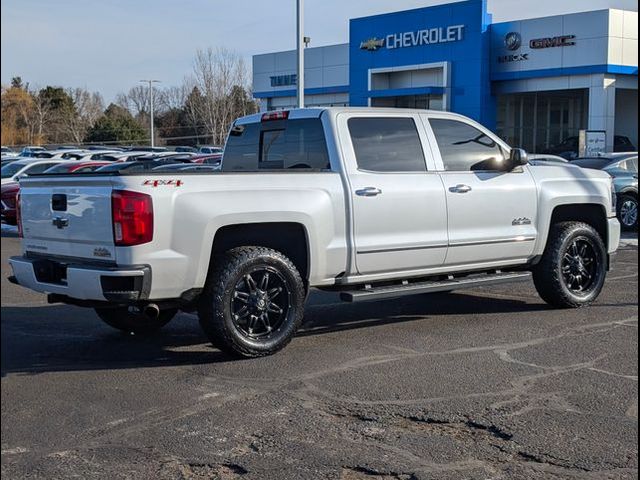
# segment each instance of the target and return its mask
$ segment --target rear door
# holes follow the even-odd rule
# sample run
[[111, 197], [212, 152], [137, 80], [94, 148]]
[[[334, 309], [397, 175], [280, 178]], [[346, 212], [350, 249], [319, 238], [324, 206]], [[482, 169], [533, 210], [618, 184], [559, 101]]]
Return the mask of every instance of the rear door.
[[441, 179], [435, 171], [435, 167], [419, 115], [402, 113], [378, 115], [364, 113], [360, 114], [340, 114], [337, 120], [349, 185], [352, 208], [356, 268], [361, 275], [380, 275], [388, 273], [411, 272], [442, 266], [447, 250], [447, 223], [445, 195]]
[[24, 238], [23, 247], [25, 251], [42, 254], [99, 260], [115, 260], [115, 251], [113, 239], [111, 203], [112, 185], [109, 177], [82, 177], [42, 177], [25, 179], [21, 183], [21, 214]]
[[436, 156], [447, 199], [449, 247], [445, 264], [451, 266], [468, 265], [473, 266], [496, 262], [509, 262], [526, 259], [532, 254], [537, 236], [537, 188], [528, 167], [509, 169], [507, 160], [509, 153], [506, 146], [481, 126], [461, 119], [431, 114], [424, 117], [432, 143], [437, 146]]

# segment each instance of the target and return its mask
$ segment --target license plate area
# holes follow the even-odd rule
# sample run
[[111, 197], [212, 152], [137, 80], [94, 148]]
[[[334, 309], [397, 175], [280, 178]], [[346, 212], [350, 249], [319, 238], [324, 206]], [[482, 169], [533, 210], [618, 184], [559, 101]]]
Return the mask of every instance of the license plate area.
[[61, 262], [45, 259], [34, 261], [33, 266], [36, 280], [41, 283], [45, 283], [67, 286], [67, 264]]

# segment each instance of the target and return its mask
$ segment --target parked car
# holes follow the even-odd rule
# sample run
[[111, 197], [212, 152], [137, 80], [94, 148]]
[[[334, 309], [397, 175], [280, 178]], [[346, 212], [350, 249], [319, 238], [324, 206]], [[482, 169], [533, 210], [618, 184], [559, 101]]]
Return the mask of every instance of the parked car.
[[216, 146], [200, 146], [198, 149], [199, 153], [206, 154], [220, 154], [224, 153], [224, 149], [222, 147]]
[[15, 162], [15, 161], [27, 159], [29, 157], [19, 157], [21, 156], [14, 157], [10, 156], [12, 157], [3, 157], [1, 160], [1, 166], [3, 167], [8, 164]]
[[127, 162], [118, 162], [109, 164], [96, 170], [99, 173], [103, 173], [128, 172], [126, 173], [148, 171], [152, 170], [156, 167], [163, 165], [172, 165], [176, 163], [169, 159], [164, 159], [160, 158], [155, 160], [147, 160]]
[[[333, 108], [315, 108], [252, 115], [238, 120], [232, 125], [222, 164], [223, 174], [145, 171], [153, 162], [137, 162], [143, 170], [116, 174], [88, 175], [83, 178], [44, 176], [27, 178], [21, 186], [22, 256], [11, 257], [12, 282], [49, 295], [49, 301], [91, 306], [106, 324], [126, 332], [149, 333], [167, 324], [179, 310], [198, 312], [200, 323], [210, 340], [221, 349], [247, 358], [273, 354], [286, 346], [302, 323], [308, 290], [315, 287], [339, 293], [343, 301], [359, 302], [526, 280], [531, 277], [542, 299], [558, 308], [584, 308], [599, 298], [620, 239], [620, 223], [616, 220], [611, 177], [607, 173], [568, 165], [539, 166], [528, 164], [526, 152], [511, 148], [485, 127], [466, 117], [443, 111]], [[64, 208], [66, 198], [82, 198], [83, 208]], [[73, 265], [59, 257], [73, 251]], [[59, 208], [50, 210], [54, 194]]]
[[14, 151], [10, 148], [2, 145], [1, 150], [1, 155], [4, 160], [4, 158], [13, 157], [17, 157], [19, 153]]
[[100, 161], [120, 162], [119, 163], [132, 161], [139, 157], [143, 156], [148, 155], [148, 152], [131, 151], [127, 152], [121, 152], [110, 154], [104, 154], [100, 156]]
[[168, 148], [162, 147], [138, 146], [131, 146], [124, 150], [127, 151], [142, 152], [153, 153], [157, 153], [166, 152]]
[[175, 152], [184, 153], [198, 153], [198, 149], [194, 147], [188, 146], [177, 146], [172, 148]]
[[34, 157], [36, 153], [41, 152], [46, 152], [46, 148], [39, 146], [26, 146], [21, 150], [20, 155], [22, 157]]
[[112, 162], [102, 161], [76, 161], [72, 162], [64, 162], [51, 167], [42, 173], [49, 174], [78, 173], [85, 173], [94, 171], [104, 166], [113, 164]]
[[[569, 160], [577, 159], [579, 155], [579, 137], [575, 136], [566, 138], [563, 142], [548, 149], [546, 153], [557, 155]], [[637, 150], [637, 149], [628, 137], [619, 135], [614, 135], [614, 152], [632, 152]]]
[[570, 162], [574, 165], [589, 169], [602, 170], [608, 173], [613, 177], [615, 190], [617, 197], [617, 216], [624, 230], [634, 230], [638, 228], [638, 154], [637, 153], [613, 154], [592, 158], [583, 158]]
[[181, 163], [178, 164], [161, 165], [153, 168], [153, 171], [172, 171], [195, 172], [204, 172], [219, 171], [221, 166], [211, 165], [206, 165], [187, 163]]
[[18, 182], [4, 183], [0, 188], [0, 212], [2, 221], [10, 225], [16, 225], [17, 221], [16, 212], [16, 202], [18, 193], [20, 189], [20, 186]]
[[192, 158], [191, 163], [216, 165], [220, 165], [222, 161], [222, 154], [215, 154], [211, 155], [203, 155]]
[[66, 162], [69, 160], [55, 159], [41, 159], [33, 158], [31, 159], [25, 159], [16, 161], [2, 167], [1, 172], [1, 184], [3, 185], [7, 183], [15, 182], [29, 175], [41, 173], [53, 166], [62, 163]]

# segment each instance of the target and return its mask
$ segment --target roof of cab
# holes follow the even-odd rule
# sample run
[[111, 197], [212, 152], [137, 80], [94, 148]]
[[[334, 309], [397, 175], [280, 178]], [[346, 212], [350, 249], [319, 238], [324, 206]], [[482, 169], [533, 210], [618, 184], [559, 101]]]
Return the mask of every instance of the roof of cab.
[[[375, 107], [330, 107], [318, 108], [314, 107], [301, 109], [296, 108], [285, 110], [289, 112], [289, 120], [297, 119], [318, 118], [326, 112], [333, 116], [343, 113], [364, 113], [384, 116], [385, 115], [410, 114], [430, 114], [455, 118], [467, 118], [465, 116], [450, 112], [438, 110], [412, 109], [387, 108]], [[261, 122], [264, 115], [274, 113], [278, 111], [271, 111], [267, 112], [262, 112], [237, 119], [234, 125], [244, 125]]]

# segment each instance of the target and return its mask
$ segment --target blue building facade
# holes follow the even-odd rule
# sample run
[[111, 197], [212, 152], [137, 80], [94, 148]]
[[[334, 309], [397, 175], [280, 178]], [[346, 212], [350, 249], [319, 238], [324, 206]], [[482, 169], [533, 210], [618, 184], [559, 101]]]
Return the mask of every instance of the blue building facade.
[[[469, 116], [495, 131], [511, 144], [524, 147], [533, 152], [549, 151], [576, 138], [583, 129], [606, 131], [608, 149], [613, 150], [616, 137], [626, 136], [637, 148], [638, 34], [638, 12], [611, 9], [493, 24], [485, 0], [469, 0], [459, 2], [350, 20], [349, 43], [305, 49], [306, 106], [361, 106], [447, 110]], [[260, 102], [262, 110], [294, 108], [296, 104], [296, 51], [256, 54], [253, 59], [254, 97]]]
[[[433, 100], [447, 109], [466, 115], [488, 125], [494, 125], [496, 104], [491, 92], [490, 69], [490, 16], [487, 12], [485, 0], [473, 0], [463, 2], [350, 20], [350, 106], [402, 106], [415, 107]], [[376, 82], [374, 76], [384, 76], [383, 81]]]

